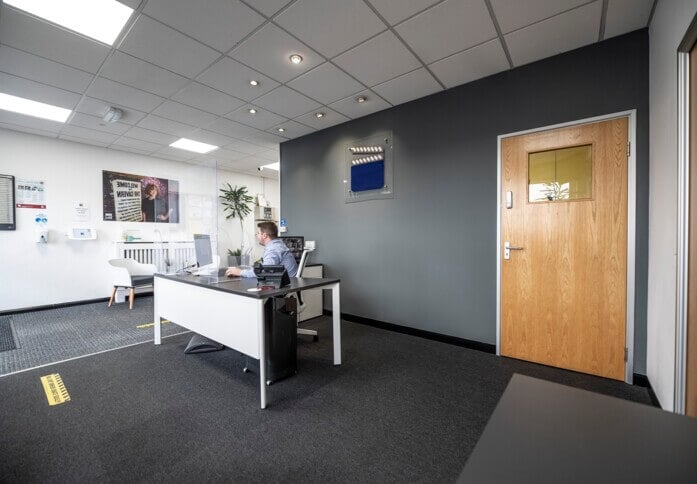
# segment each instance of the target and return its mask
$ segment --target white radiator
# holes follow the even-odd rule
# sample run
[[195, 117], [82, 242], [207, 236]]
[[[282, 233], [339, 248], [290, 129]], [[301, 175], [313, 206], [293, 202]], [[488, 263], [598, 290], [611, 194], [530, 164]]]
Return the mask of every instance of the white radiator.
[[131, 258], [143, 263], [154, 264], [160, 273], [168, 273], [175, 272], [195, 262], [195, 256], [194, 243], [191, 241], [181, 241], [177, 242], [117, 242], [116, 245], [117, 258]]

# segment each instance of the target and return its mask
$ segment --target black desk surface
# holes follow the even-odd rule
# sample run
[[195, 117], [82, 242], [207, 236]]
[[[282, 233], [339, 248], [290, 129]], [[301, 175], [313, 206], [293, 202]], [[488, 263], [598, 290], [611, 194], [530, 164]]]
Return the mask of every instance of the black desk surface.
[[340, 282], [339, 278], [290, 278], [290, 285], [277, 289], [266, 289], [256, 292], [250, 292], [249, 289], [257, 287], [257, 278], [226, 278], [221, 276], [218, 283], [211, 283], [207, 276], [199, 276], [188, 274], [163, 274], [157, 273], [154, 278], [161, 278], [198, 286], [203, 286], [215, 290], [232, 293], [239, 295], [257, 299], [262, 299], [270, 297], [281, 296], [286, 294], [315, 288], [329, 284]]
[[675, 414], [656, 408], [516, 374], [508, 385], [458, 480], [464, 483], [669, 483], [697, 482], [697, 419]]

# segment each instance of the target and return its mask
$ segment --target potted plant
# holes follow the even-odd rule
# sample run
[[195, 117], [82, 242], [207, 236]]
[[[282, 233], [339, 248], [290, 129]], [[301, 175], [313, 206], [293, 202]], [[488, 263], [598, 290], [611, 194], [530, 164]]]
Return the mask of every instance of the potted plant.
[[[253, 201], [253, 197], [249, 195], [245, 186], [236, 186], [233, 188], [228, 182], [224, 187], [220, 189], [221, 194], [219, 198], [226, 214], [226, 220], [233, 218], [238, 218], [240, 223], [241, 231], [241, 247], [234, 251], [228, 250], [229, 265], [240, 265], [247, 262], [240, 259], [244, 253], [244, 226], [243, 219], [252, 212], [251, 204]], [[234, 264], [231, 258], [234, 258]]]

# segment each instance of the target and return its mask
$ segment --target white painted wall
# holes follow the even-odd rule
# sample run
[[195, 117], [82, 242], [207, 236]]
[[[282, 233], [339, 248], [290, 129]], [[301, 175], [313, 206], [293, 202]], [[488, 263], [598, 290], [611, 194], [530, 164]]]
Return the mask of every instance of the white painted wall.
[[[112, 290], [106, 261], [115, 256], [114, 242], [120, 241], [124, 230], [147, 241], [160, 240], [154, 230], [160, 230], [164, 240], [192, 240], [192, 233], [209, 233], [218, 238], [222, 264], [226, 263], [226, 249], [239, 247], [240, 231], [238, 220], [226, 221], [217, 200], [218, 188], [225, 182], [248, 187], [250, 194], [263, 193], [272, 206], [279, 207], [280, 194], [278, 181], [179, 162], [164, 160], [39, 136], [0, 129], [0, 173], [12, 175], [19, 179], [42, 180], [46, 183], [46, 210], [16, 208], [17, 231], [0, 231], [0, 311], [107, 297]], [[102, 222], [102, 170], [115, 171], [178, 180], [180, 189], [180, 224]], [[97, 241], [71, 241], [64, 235], [72, 226], [90, 226], [97, 229]], [[35, 243], [36, 213], [44, 213], [48, 216], [49, 244]], [[89, 223], [74, 223], [74, 204], [76, 200], [85, 203], [90, 209]], [[249, 245], [254, 243], [254, 221], [252, 215], [244, 221]], [[212, 215], [199, 217], [195, 205], [210, 203]], [[253, 254], [258, 257], [262, 252], [258, 246]]]
[[677, 229], [677, 175], [678, 171], [677, 138], [677, 49], [697, 9], [697, 3], [693, 0], [664, 0], [658, 2], [649, 31], [650, 53], [650, 134], [649, 259], [647, 323], [647, 375], [662, 407], [673, 411], [674, 405], [676, 299]]

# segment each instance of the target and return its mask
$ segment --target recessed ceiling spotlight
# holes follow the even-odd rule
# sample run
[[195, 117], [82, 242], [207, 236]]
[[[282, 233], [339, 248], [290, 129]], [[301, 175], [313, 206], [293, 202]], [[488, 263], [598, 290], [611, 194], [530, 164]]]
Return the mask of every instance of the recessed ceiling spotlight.
[[258, 86], [259, 84], [260, 83], [256, 80], [251, 80], [250, 79], [249, 84], [253, 86]]
[[285, 128], [280, 127], [279, 129], [278, 127], [278, 131], [281, 132], [285, 132]]
[[315, 114], [316, 118], [321, 118], [325, 116], [325, 113], [323, 112], [318, 112], [316, 113]]
[[367, 99], [367, 97], [363, 96], [359, 96], [355, 98], [356, 102], [361, 103], [365, 102]]
[[257, 109], [251, 108], [247, 111], [251, 114], [256, 114], [257, 111], [255, 110]]
[[289, 57], [290, 61], [294, 64], [300, 64], [302, 61], [303, 60], [302, 56], [301, 56], [297, 54], [294, 54]]

